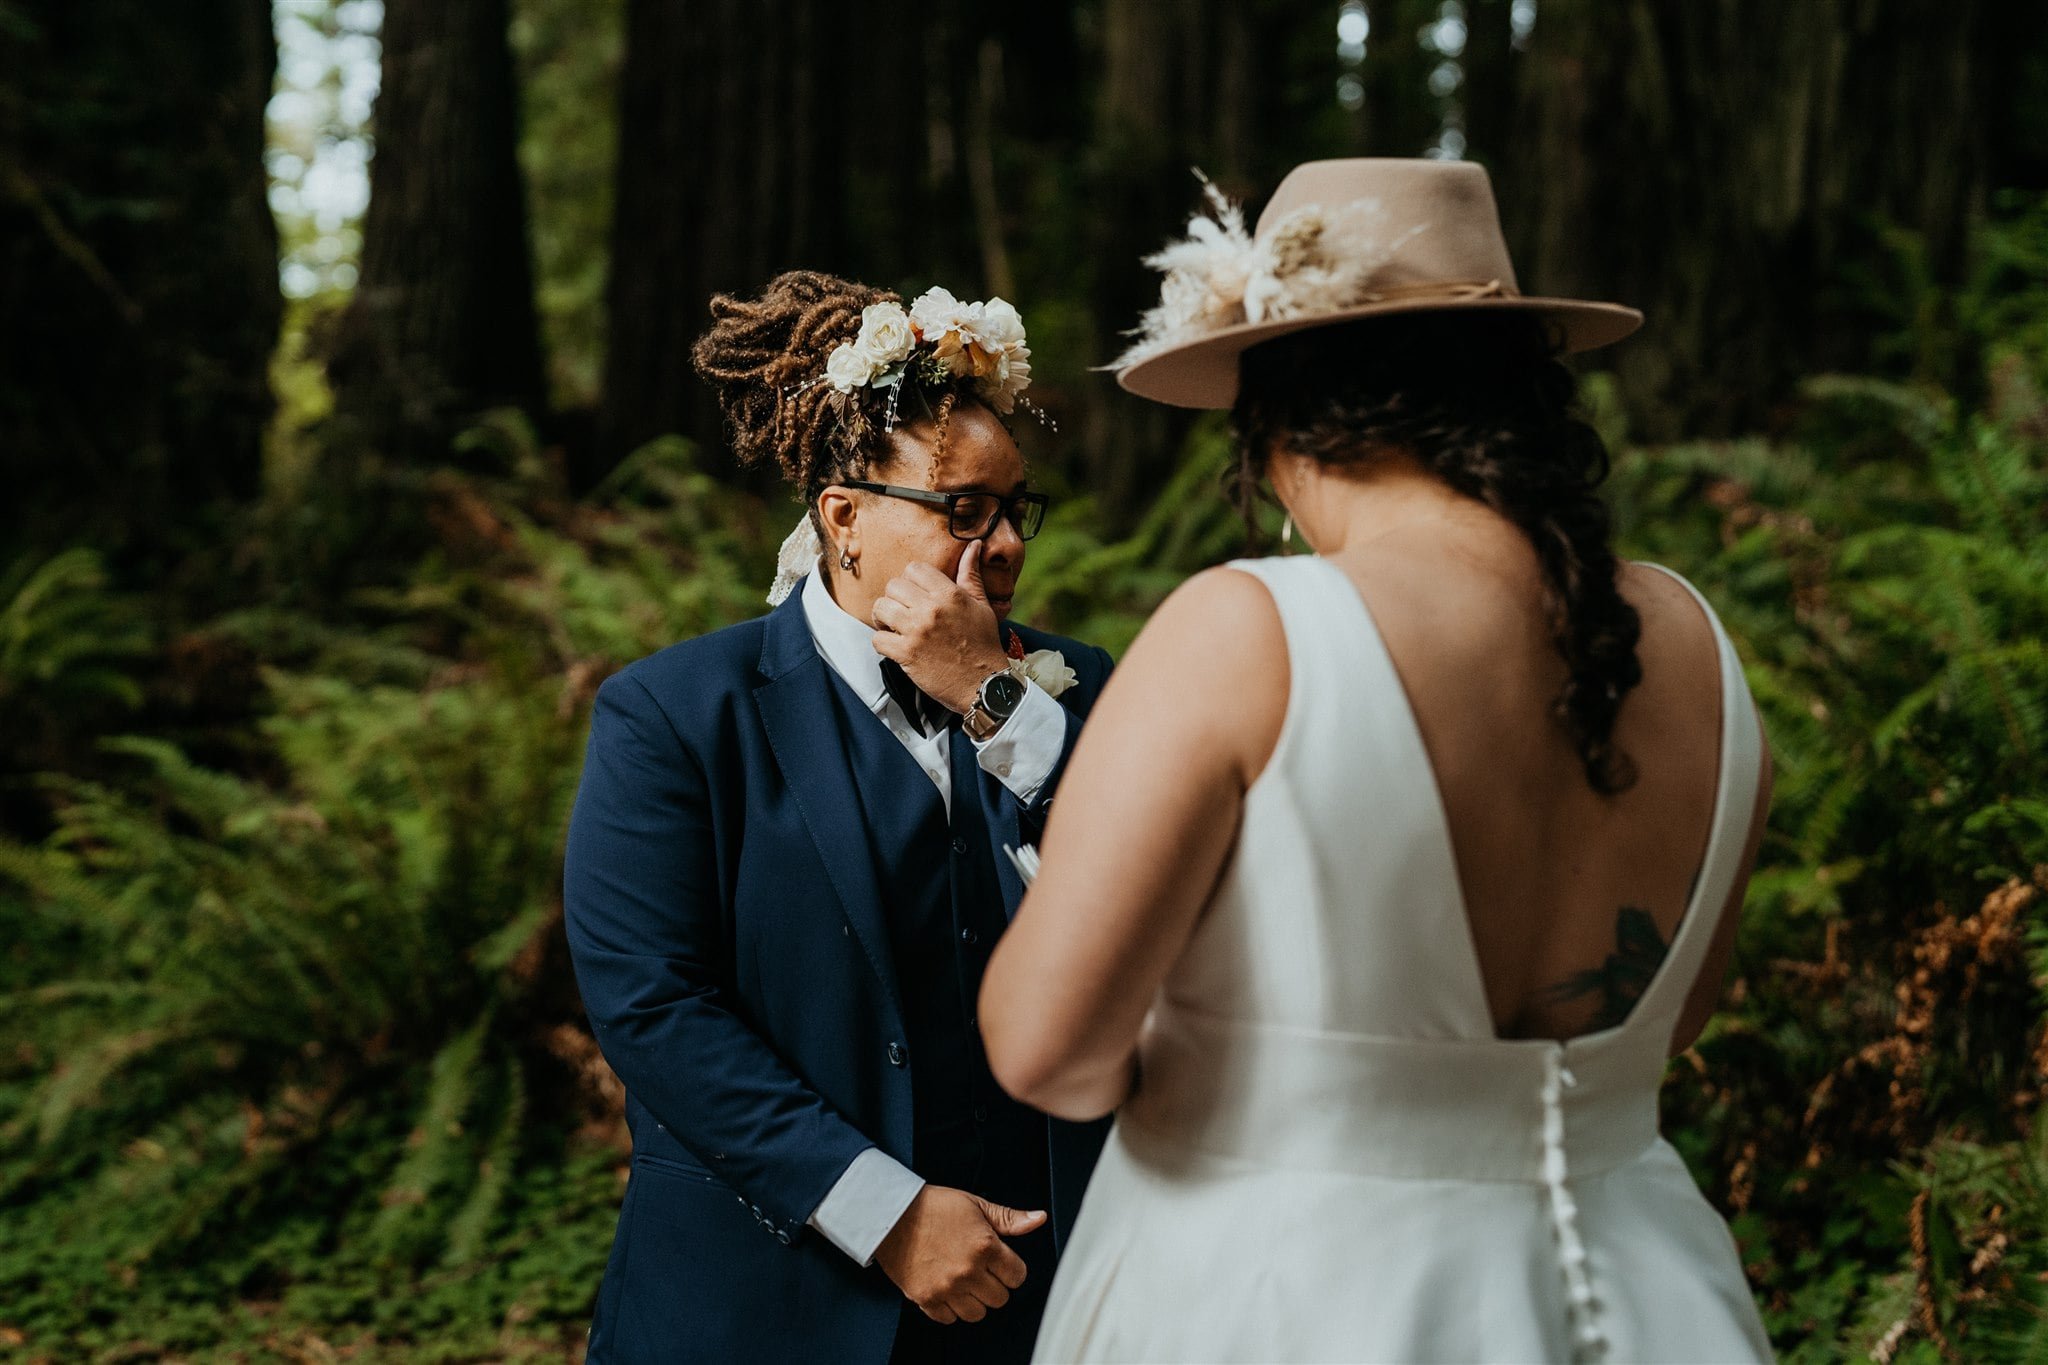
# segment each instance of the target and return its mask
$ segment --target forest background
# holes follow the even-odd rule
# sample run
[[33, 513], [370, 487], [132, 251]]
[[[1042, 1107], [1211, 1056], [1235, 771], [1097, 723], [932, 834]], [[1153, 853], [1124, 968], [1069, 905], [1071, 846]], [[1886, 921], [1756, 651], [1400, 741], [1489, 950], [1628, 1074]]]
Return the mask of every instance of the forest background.
[[1120, 649], [1173, 585], [1245, 545], [1217, 487], [1230, 447], [1220, 422], [1130, 400], [1099, 373], [1155, 284], [1138, 262], [1196, 206], [1195, 166], [1253, 209], [1294, 162], [1352, 154], [1467, 156], [1490, 167], [1524, 289], [1634, 302], [1649, 325], [1585, 369], [1586, 407], [1617, 455], [1612, 492], [1627, 551], [1686, 572], [1724, 611], [1778, 752], [1778, 793], [1723, 1015], [1669, 1073], [1666, 1127], [1734, 1228], [1765, 1320], [1788, 1361], [2048, 1360], [2048, 116], [2048, 9], [1971, 0], [1052, 0], [1023, 7], [682, 0], [0, 0], [0, 1195], [0, 1359], [462, 1361], [577, 1358], [628, 1166], [617, 1091], [582, 1021], [560, 933], [559, 856], [592, 690], [613, 668], [670, 642], [754, 615], [795, 504], [731, 462], [686, 357], [714, 289], [750, 289], [788, 265], [1018, 302], [1030, 324], [1037, 397], [1059, 428], [1020, 427], [1037, 478], [1060, 497], [1017, 599], [1023, 618]]

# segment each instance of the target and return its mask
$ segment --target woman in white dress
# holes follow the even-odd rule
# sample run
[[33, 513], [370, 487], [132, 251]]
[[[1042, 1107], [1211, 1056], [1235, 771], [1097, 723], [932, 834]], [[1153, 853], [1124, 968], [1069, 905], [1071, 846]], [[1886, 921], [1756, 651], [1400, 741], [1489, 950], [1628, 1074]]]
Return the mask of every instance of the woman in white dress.
[[1039, 1361], [1754, 1361], [1771, 1357], [1730, 1233], [1656, 1129], [1659, 1078], [1712, 1013], [1768, 803], [1769, 756], [1733, 649], [1705, 600], [1669, 571], [1616, 560], [1597, 489], [1607, 463], [1597, 435], [1569, 414], [1574, 384], [1556, 357], [1633, 331], [1633, 309], [1517, 293], [1484, 171], [1471, 164], [1380, 160], [1310, 164], [1290, 175], [1249, 236], [1228, 207], [1158, 259], [1170, 279], [1120, 375], [1125, 388], [1172, 404], [1234, 409], [1246, 494], [1268, 481], [1312, 554], [1242, 562], [1195, 577], [1164, 605], [1121, 663], [1071, 761], [1045, 840], [1042, 872], [989, 966], [980, 1011], [990, 1065], [1012, 1093], [1062, 1118], [1118, 1117], [1058, 1274], [1036, 1353]]

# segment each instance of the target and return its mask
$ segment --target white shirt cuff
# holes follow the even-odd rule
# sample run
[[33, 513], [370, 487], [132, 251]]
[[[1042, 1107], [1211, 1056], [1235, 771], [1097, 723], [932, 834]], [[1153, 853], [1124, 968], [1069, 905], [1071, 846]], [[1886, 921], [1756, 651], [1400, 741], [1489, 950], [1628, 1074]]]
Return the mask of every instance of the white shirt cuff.
[[1066, 728], [1065, 713], [1057, 701], [1035, 682], [1031, 682], [1018, 708], [989, 740], [977, 744], [979, 766], [999, 779], [1026, 806], [1035, 800], [1058, 762], [1065, 746]]
[[927, 1182], [879, 1149], [870, 1147], [856, 1157], [808, 1219], [809, 1225], [863, 1267], [870, 1264], [877, 1249]]

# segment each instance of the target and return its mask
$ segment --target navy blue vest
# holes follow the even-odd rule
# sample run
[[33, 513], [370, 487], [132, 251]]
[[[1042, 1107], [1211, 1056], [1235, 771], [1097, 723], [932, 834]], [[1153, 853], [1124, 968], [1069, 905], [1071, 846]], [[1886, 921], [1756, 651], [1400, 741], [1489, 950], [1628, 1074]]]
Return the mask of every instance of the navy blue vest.
[[950, 819], [937, 787], [899, 741], [835, 674], [834, 695], [869, 834], [904, 1006], [915, 1128], [911, 1167], [928, 1180], [961, 1188], [1015, 1208], [1047, 1208], [1050, 1194], [1046, 1120], [1003, 1093], [990, 1073], [974, 1016], [985, 965], [1007, 922], [980, 790], [983, 779], [972, 743], [956, 727], [949, 736], [952, 782]]

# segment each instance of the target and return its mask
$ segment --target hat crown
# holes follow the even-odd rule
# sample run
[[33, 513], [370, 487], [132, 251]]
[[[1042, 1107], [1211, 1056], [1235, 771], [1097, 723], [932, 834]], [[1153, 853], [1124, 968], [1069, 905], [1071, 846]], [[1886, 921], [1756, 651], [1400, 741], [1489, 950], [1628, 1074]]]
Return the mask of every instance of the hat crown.
[[1642, 325], [1641, 312], [1613, 302], [1522, 295], [1510, 258], [1488, 174], [1474, 163], [1426, 159], [1362, 158], [1305, 163], [1285, 176], [1249, 234], [1239, 210], [1211, 185], [1207, 194], [1212, 214], [1190, 220], [1187, 236], [1145, 259], [1164, 275], [1160, 304], [1144, 313], [1134, 344], [1111, 365], [1126, 390], [1173, 405], [1200, 408], [1228, 407], [1236, 400], [1240, 356], [1249, 348], [1304, 330], [1414, 312], [1519, 314], [1541, 326], [1546, 342], [1560, 352], [1580, 352], [1615, 342]]
[[1314, 206], [1330, 214], [1353, 205], [1376, 204], [1393, 250], [1369, 277], [1373, 286], [1405, 288], [1429, 284], [1481, 284], [1496, 280], [1505, 294], [1519, 293], [1488, 174], [1482, 165], [1463, 161], [1392, 158], [1353, 158], [1308, 162], [1294, 168], [1276, 188], [1255, 225], [1255, 240], [1270, 238], [1277, 224], [1297, 210]]

